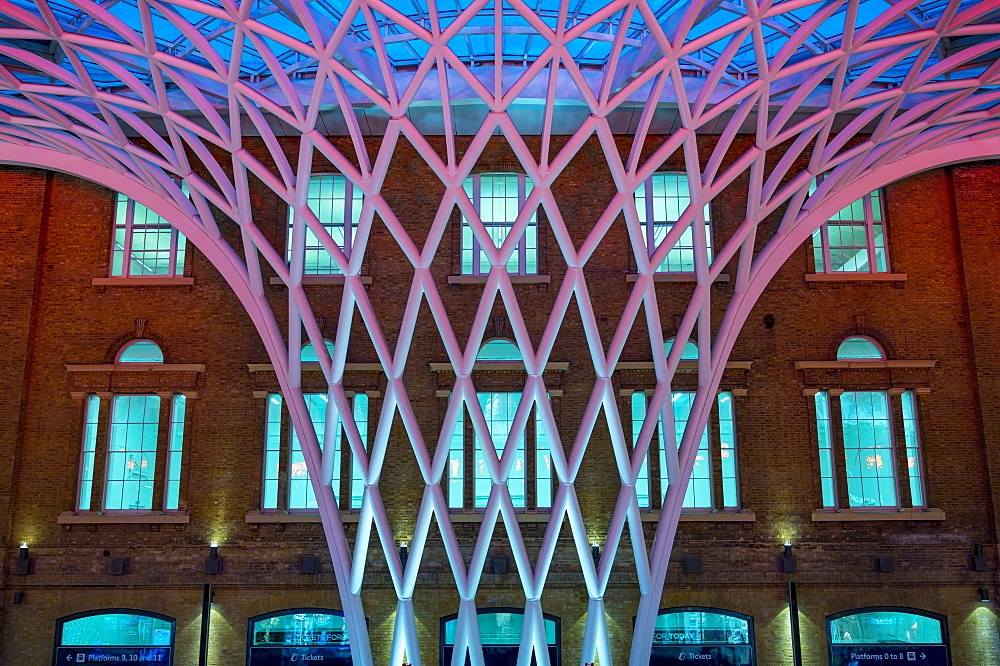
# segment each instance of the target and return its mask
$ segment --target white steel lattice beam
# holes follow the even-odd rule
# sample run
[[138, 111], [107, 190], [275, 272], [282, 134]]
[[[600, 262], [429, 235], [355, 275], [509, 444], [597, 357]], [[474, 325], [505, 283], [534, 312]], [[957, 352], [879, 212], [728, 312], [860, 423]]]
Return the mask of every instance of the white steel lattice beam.
[[[335, 13], [326, 3], [180, 0], [76, 1], [72, 9], [56, 3], [0, 0], [0, 160], [62, 170], [102, 182], [151, 208], [185, 233], [230, 282], [259, 331], [283, 389], [315, 491], [357, 664], [373, 664], [363, 600], [369, 548], [381, 549], [397, 600], [390, 664], [423, 661], [412, 600], [432, 523], [437, 525], [460, 600], [453, 666], [484, 663], [476, 618], [476, 600], [490, 543], [502, 520], [526, 601], [519, 665], [548, 664], [542, 602], [563, 523], [568, 523], [589, 603], [580, 662], [613, 663], [603, 600], [627, 529], [640, 602], [630, 655], [631, 666], [648, 664], [653, 628], [688, 479], [728, 355], [751, 308], [777, 268], [826, 218], [862, 195], [901, 176], [945, 163], [1000, 154], [1000, 14], [996, 0], [872, 3], [861, 0], [757, 2], [614, 0], [588, 16], [566, 0], [544, 0], [537, 10], [521, 1], [474, 0], [445, 11], [432, 0], [410, 12], [383, 0], [351, 0]], [[470, 560], [463, 555], [441, 486], [450, 436], [466, 410], [478, 440], [492, 441], [471, 375], [496, 301], [507, 311], [528, 378], [501, 454], [483, 446], [492, 489]], [[332, 456], [321, 451], [302, 393], [300, 349], [312, 341], [329, 390], [328, 439], [342, 422], [365, 486], [353, 552], [327, 479]], [[670, 482], [653, 542], [645, 540], [635, 486], [658, 420], [672, 424], [671, 383], [688, 339], [698, 341], [698, 392], [678, 449], [665, 427]], [[529, 556], [506, 483], [533, 407], [549, 436], [557, 492], [537, 558]], [[542, 209], [566, 270], [540, 338], [531, 337], [505, 265], [538, 208]], [[430, 269], [456, 209], [467, 220], [491, 267], [466, 340], [457, 336]], [[533, 187], [505, 242], [497, 248], [463, 185], [495, 135], [508, 144]], [[428, 442], [403, 380], [422, 305], [429, 309], [456, 379], [441, 428]], [[574, 303], [585, 334], [595, 379], [578, 430], [561, 429], [549, 402], [543, 372]], [[610, 341], [601, 337], [584, 270], [614, 224], [624, 224], [639, 273]], [[380, 486], [392, 424], [399, 416], [425, 486], [406, 564], [399, 557]], [[400, 141], [410, 142], [445, 190], [426, 238], [412, 238], [381, 190]], [[599, 144], [617, 191], [578, 246], [552, 185], [588, 142]], [[390, 336], [362, 286], [361, 272], [374, 224], [384, 224], [414, 272], [399, 329]], [[591, 557], [588, 523], [574, 485], [603, 414], [621, 487], [598, 563]], [[386, 390], [370, 450], [366, 450], [342, 383], [354, 317], [359, 317], [386, 377]], [[646, 417], [631, 453], [612, 385], [619, 359], [635, 327], [646, 327], [657, 380]], [[676, 153], [683, 157], [692, 201], [658, 246], [647, 248], [634, 193]], [[343, 250], [308, 205], [309, 179], [321, 159], [343, 174], [364, 197], [351, 249]], [[692, 230], [696, 282], [670, 354], [666, 354], [654, 274], [682, 235]], [[328, 354], [303, 281], [307, 228], [345, 277], [333, 356]], [[256, 224], [250, 205], [251, 177], [273, 191], [292, 211], [293, 246], [287, 261]], [[711, 260], [704, 207], [746, 173], [748, 186], [744, 218]], [[427, 140], [410, 111], [435, 99], [443, 117], [443, 155]], [[265, 265], [288, 286], [288, 327], [282, 332], [263, 290]], [[515, 105], [530, 96], [541, 103], [538, 155], [517, 128]], [[463, 153], [457, 147], [456, 115], [471, 100], [487, 111]], [[732, 260], [737, 273], [722, 322], [712, 322], [713, 283]], [[586, 105], [589, 114], [557, 149], [558, 115], [567, 103]], [[642, 107], [624, 157], [612, 123], [615, 112]], [[208, 205], [238, 225], [243, 259], [223, 236]], [[369, 109], [387, 116], [374, 146], [367, 134]], [[337, 117], [349, 142], [324, 136], [324, 119]], [[668, 111], [676, 116], [676, 130], [663, 137], [654, 131]], [[784, 212], [773, 236], [762, 223], [782, 207]], [[472, 36], [493, 35], [489, 49], [476, 52]], [[710, 148], [697, 139], [712, 127], [718, 139]], [[513, 59], [511, 38], [529, 37]], [[282, 135], [298, 138], [291, 151]]]

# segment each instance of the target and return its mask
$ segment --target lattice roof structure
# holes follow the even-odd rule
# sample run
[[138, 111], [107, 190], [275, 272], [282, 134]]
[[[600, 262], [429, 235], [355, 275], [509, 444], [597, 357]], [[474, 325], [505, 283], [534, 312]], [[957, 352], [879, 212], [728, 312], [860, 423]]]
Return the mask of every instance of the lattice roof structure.
[[[357, 664], [372, 663], [362, 600], [368, 548], [381, 547], [398, 599], [391, 663], [421, 663], [412, 599], [431, 522], [440, 530], [460, 599], [455, 663], [482, 664], [474, 604], [490, 540], [503, 520], [527, 603], [520, 659], [548, 664], [542, 615], [546, 577], [564, 520], [570, 527], [590, 602], [582, 661], [612, 664], [603, 600], [622, 537], [628, 529], [639, 582], [639, 603], [630, 664], [648, 664], [652, 631], [687, 480], [730, 349], [756, 299], [780, 265], [821, 224], [845, 205], [887, 182], [933, 166], [1000, 154], [1000, 4], [995, 0], [840, 0], [732, 1], [570, 0], [444, 2], [127, 0], [38, 2], [0, 1], [0, 161], [60, 170], [104, 183], [149, 207], [184, 232], [228, 280], [260, 332], [284, 391], [315, 487]], [[696, 286], [676, 337], [698, 340], [699, 387], [654, 540], [645, 542], [634, 484], [660, 414], [670, 420], [670, 387], [684, 344], [666, 356], [652, 275], [683, 232], [705, 226], [704, 205], [743, 176], [747, 182], [745, 219], [711, 259], [702, 234], [694, 233]], [[463, 408], [469, 410], [478, 438], [491, 439], [470, 375], [496, 298], [508, 311], [528, 379], [503, 456], [485, 455], [494, 486], [471, 562], [459, 550], [441, 487], [448, 439]], [[324, 462], [302, 395], [300, 350], [306, 338], [313, 343], [367, 486], [355, 545], [349, 545], [330, 487], [316, 482]], [[345, 277], [334, 355], [327, 354], [303, 281], [303, 246], [297, 243], [288, 262], [255, 224], [249, 193], [250, 179], [263, 183], [292, 208], [294, 229], [311, 229]], [[517, 441], [535, 404], [550, 436], [558, 490], [539, 557], [530, 559], [505, 485]], [[429, 270], [454, 209], [468, 219], [492, 265], [468, 340], [457, 339]], [[531, 339], [505, 266], [535, 209], [543, 208], [567, 270], [543, 336]], [[493, 135], [509, 143], [533, 187], [506, 243], [496, 248], [462, 184]], [[425, 440], [402, 379], [419, 311], [429, 307], [457, 379], [438, 440]], [[579, 431], [560, 431], [546, 400], [542, 372], [569, 307], [579, 308], [596, 378]], [[599, 141], [618, 192], [598, 218], [590, 221], [584, 243], [575, 245], [550, 186], [587, 140]], [[599, 562], [592, 559], [587, 528], [573, 484], [598, 419], [607, 419], [622, 487]], [[612, 224], [626, 224], [639, 274], [613, 337], [601, 338], [583, 271]], [[366, 294], [359, 276], [372, 224], [386, 224], [412, 267], [412, 287], [393, 347]], [[405, 565], [400, 559], [378, 486], [395, 415], [400, 415], [426, 486]], [[428, 238], [411, 238], [380, 191], [394, 148], [410, 141], [445, 189]], [[644, 317], [658, 383], [634, 452], [626, 445], [611, 383], [621, 351], [637, 319]], [[372, 449], [363, 446], [342, 383], [352, 321], [360, 316], [388, 381]], [[684, 155], [692, 202], [658, 247], [645, 247], [633, 192], [675, 152]], [[329, 161], [364, 193], [355, 245], [346, 255], [306, 205], [314, 155]], [[288, 286], [289, 324], [283, 331], [264, 296], [263, 264]], [[711, 322], [712, 285], [728, 263], [737, 267], [724, 319]], [[230, 246], [209, 206], [238, 227], [242, 247]], [[328, 136], [350, 136], [353, 151], [342, 152]], [[246, 148], [250, 139], [268, 149], [267, 161]], [[718, 135], [710, 150], [696, 142], [700, 134]], [[461, 134], [473, 137], [460, 151], [455, 142]], [[541, 136], [536, 149], [523, 138]], [[627, 135], [625, 154], [615, 141]]]

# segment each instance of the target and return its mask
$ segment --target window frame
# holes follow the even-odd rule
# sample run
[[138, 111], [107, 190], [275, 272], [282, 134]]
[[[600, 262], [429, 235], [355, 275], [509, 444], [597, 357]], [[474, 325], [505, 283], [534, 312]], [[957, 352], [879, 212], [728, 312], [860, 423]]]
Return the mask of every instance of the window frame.
[[[836, 213], [838, 216], [844, 210], [848, 210], [858, 201], [862, 202], [864, 220], [844, 220], [828, 219], [815, 231], [810, 236], [810, 248], [809, 255], [813, 274], [824, 275], [882, 275], [891, 273], [892, 269], [888, 241], [888, 221], [885, 208], [885, 188], [879, 188], [863, 195]], [[832, 270], [832, 260], [829, 227], [831, 223], [843, 227], [865, 226], [865, 248], [868, 260], [868, 270]], [[877, 252], [875, 229], [876, 223], [882, 227], [882, 249], [885, 265], [884, 270], [880, 270]], [[880, 220], [875, 220], [873, 195], [878, 201]], [[824, 265], [818, 266], [816, 260], [816, 249], [819, 249]], [[858, 246], [837, 245], [838, 249]], [[820, 243], [819, 248], [815, 247], [817, 238]], [[821, 182], [823, 178], [818, 178], [816, 182]]]
[[[685, 186], [688, 190], [687, 203], [679, 209], [677, 217], [680, 218], [687, 207], [691, 205], [689, 178], [685, 171], [667, 171], [655, 172], [638, 187], [633, 194], [639, 219], [639, 225], [642, 232], [648, 256], [652, 256], [657, 247], [655, 237], [662, 227], [664, 238], [679, 220], [656, 220], [653, 214], [655, 208], [654, 199], [653, 180], [659, 176], [683, 177]], [[691, 246], [679, 245], [682, 235], [665, 256], [663, 262], [653, 271], [657, 274], [686, 275], [694, 275], [696, 269], [694, 256], [696, 251], [695, 228], [699, 222], [693, 219], [688, 228], [691, 234]], [[706, 203], [703, 211], [708, 262], [710, 267], [714, 258], [714, 231], [710, 203]], [[671, 270], [664, 267], [669, 265], [672, 256], [683, 264], [683, 260], [677, 257], [684, 251], [692, 251], [692, 270]], [[642, 206], [639, 205], [641, 189]], [[663, 195], [663, 199], [669, 199], [668, 195]], [[678, 200], [683, 198], [677, 195]]]
[[[358, 226], [354, 221], [354, 204], [356, 198], [358, 205], [357, 217], [360, 217], [365, 196], [345, 174], [334, 172], [311, 173], [307, 188], [312, 189], [313, 182], [326, 178], [331, 178], [331, 188], [335, 188], [338, 180], [344, 181], [344, 193], [343, 200], [344, 216], [342, 220], [326, 223], [312, 207], [309, 195], [307, 191], [307, 205], [336, 244], [336, 236], [333, 232], [339, 227], [343, 235], [343, 242], [337, 244], [346, 257], [350, 259]], [[302, 273], [303, 277], [327, 277], [344, 275], [329, 256], [332, 267], [329, 271], [309, 271], [307, 259], [310, 251], [322, 253], [318, 256], [328, 256], [321, 243], [317, 246], [305, 245], [303, 250]], [[295, 223], [295, 211], [293, 206], [289, 205], [287, 222], [285, 226], [285, 259], [290, 268], [292, 264], [293, 242], [293, 230]], [[304, 221], [300, 225], [306, 233], [305, 243], [308, 243], [309, 236], [314, 234]], [[328, 199], [322, 199], [331, 203], [340, 200], [332, 196]], [[358, 196], [354, 198], [357, 190]]]
[[[148, 208], [149, 214], [155, 216], [159, 223], [143, 223], [138, 226], [170, 230], [170, 245], [168, 251], [168, 271], [164, 274], [132, 274], [131, 269], [132, 260], [131, 255], [136, 230], [135, 207], [141, 204], [119, 192], [114, 192], [110, 257], [108, 267], [109, 278], [143, 279], [170, 278], [183, 277], [187, 254], [187, 241], [177, 228]], [[115, 256], [118, 251], [116, 239], [120, 228], [124, 234], [124, 241], [121, 249], [122, 257], [121, 273], [115, 273]], [[125, 206], [124, 221], [118, 220], [123, 198]]]
[[[472, 191], [469, 195], [472, 205], [479, 215], [484, 227], [489, 231], [491, 227], [506, 227], [505, 240], [524, 207], [533, 183], [529, 183], [525, 173], [506, 171], [485, 171], [472, 174], [466, 178], [466, 185], [471, 181]], [[482, 221], [481, 192], [482, 176], [517, 176], [517, 214], [514, 220], [488, 224]], [[516, 258], [516, 271], [508, 271], [511, 276], [531, 276], [540, 274], [540, 237], [538, 219], [538, 210], [536, 209], [529, 220], [512, 256]], [[462, 213], [460, 229], [459, 274], [463, 276], [488, 276], [492, 267], [488, 266], [483, 271], [482, 262], [482, 245], [466, 217]], [[528, 230], [533, 227], [535, 228], [534, 271], [528, 271], [529, 253], [532, 248], [527, 247]], [[465, 256], [467, 252], [471, 253], [471, 271], [465, 272]], [[467, 244], [467, 231], [472, 243], [470, 248]]]
[[[755, 629], [753, 616], [717, 607], [699, 606], [684, 606], [680, 607], [658, 608], [657, 619], [661, 616], [687, 612], [704, 613], [736, 618], [748, 622], [748, 645], [750, 649], [751, 666], [756, 666], [757, 661]], [[674, 645], [685, 645], [698, 646], [712, 644], [698, 643], [678, 643]], [[654, 630], [654, 642], [655, 640], [655, 628]]]

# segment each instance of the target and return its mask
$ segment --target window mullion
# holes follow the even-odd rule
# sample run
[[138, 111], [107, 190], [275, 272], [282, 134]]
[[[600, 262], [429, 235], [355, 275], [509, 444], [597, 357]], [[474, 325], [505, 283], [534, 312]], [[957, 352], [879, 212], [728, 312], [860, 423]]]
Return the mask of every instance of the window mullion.
[[709, 455], [708, 459], [711, 494], [711, 508], [716, 511], [722, 511], [726, 509], [724, 496], [722, 460], [721, 455], [721, 436], [719, 402], [719, 398], [717, 394], [712, 406], [707, 427], [709, 434], [708, 449]]
[[[471, 220], [469, 222], [472, 239], [472, 271], [473, 275], [478, 275], [482, 274], [481, 265], [481, 254], [482, 250], [479, 236], [476, 232]], [[473, 176], [473, 207], [480, 219], [480, 224], [484, 228], [483, 218], [481, 204], [481, 176], [477, 174]]]
[[344, 242], [343, 251], [349, 263], [353, 246], [353, 182], [345, 178], [344, 217], [343, 224]]
[[831, 261], [831, 254], [829, 238], [829, 222], [825, 222], [821, 227], [821, 241], [824, 264], [822, 273], [832, 273], [834, 270]]
[[287, 406], [287, 402], [282, 398], [280, 437], [279, 470], [278, 477], [279, 481], [278, 485], [277, 510], [287, 510], [290, 505], [290, 464], [292, 444], [291, 438], [292, 430], [290, 411]]
[[122, 276], [127, 277], [131, 276], [131, 261], [132, 245], [134, 229], [134, 215], [136, 202], [129, 197], [126, 209], [126, 215], [124, 227], [123, 253], [122, 266]]
[[[527, 248], [526, 249], [527, 226], [518, 241], [517, 245], [518, 259], [517, 274], [525, 274], [526, 270]], [[518, 174], [518, 198], [517, 215], [514, 222], [520, 215], [525, 205], [526, 197], [526, 176], [523, 174]]]
[[[652, 176], [645, 181], [643, 185], [645, 192], [644, 205], [645, 203], [645, 225], [647, 253], [648, 258], [653, 256], [655, 250], [654, 242], [654, 236], [655, 224], [653, 218], [653, 197]], [[652, 272], [657, 272], [658, 267], [651, 266]]]
[[94, 467], [91, 500], [91, 511], [99, 511], [105, 509], [107, 480], [108, 458], [110, 451], [110, 419], [111, 405], [113, 401], [113, 395], [108, 392], [97, 392], [96, 394], [100, 399], [100, 403], [98, 415], [97, 442], [94, 461]]

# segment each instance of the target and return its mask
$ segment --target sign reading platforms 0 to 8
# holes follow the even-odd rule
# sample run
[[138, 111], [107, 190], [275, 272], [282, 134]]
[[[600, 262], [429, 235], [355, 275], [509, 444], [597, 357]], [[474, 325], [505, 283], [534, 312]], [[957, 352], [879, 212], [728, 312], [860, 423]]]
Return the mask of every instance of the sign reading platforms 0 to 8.
[[830, 666], [863, 666], [867, 664], [916, 664], [922, 666], [949, 666], [949, 662], [946, 647], [942, 645], [834, 645], [832, 649], [833, 657]]
[[167, 647], [62, 647], [57, 649], [56, 662], [57, 666], [61, 664], [129, 664], [135, 666], [140, 666], [148, 664], [166, 665], [171, 663], [171, 649]]

